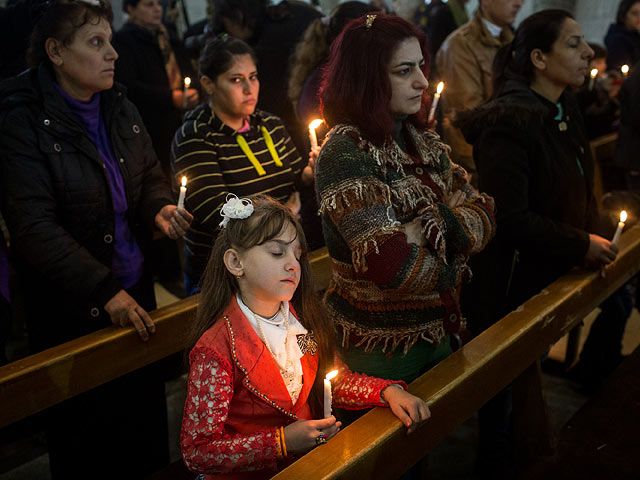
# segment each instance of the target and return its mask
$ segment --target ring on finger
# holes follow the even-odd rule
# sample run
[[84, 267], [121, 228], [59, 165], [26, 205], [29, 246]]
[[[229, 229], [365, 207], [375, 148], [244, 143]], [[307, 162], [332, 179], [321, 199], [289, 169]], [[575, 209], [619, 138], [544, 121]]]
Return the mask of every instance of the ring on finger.
[[315, 439], [315, 442], [317, 446], [323, 444], [327, 442], [327, 440], [325, 435], [322, 431]]

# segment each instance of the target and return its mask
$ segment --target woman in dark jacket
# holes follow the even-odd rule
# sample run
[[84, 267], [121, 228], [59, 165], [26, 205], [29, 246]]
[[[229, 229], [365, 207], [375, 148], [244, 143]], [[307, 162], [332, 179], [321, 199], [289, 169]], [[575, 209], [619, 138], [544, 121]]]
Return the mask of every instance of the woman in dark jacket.
[[640, 0], [622, 0], [619, 5], [615, 24], [611, 24], [605, 38], [605, 44], [608, 50], [607, 63], [609, 69], [614, 69], [619, 71], [620, 67], [625, 64], [631, 67], [640, 60]]
[[[471, 111], [459, 114], [459, 124], [468, 142], [472, 144], [481, 190], [494, 197], [497, 211], [497, 234], [487, 249], [472, 259], [471, 266], [474, 276], [471, 282], [462, 292], [463, 312], [473, 333], [478, 334], [575, 266], [587, 265], [599, 269], [616, 259], [617, 248], [601, 235], [613, 234], [603, 228], [593, 195], [593, 166], [578, 107], [567, 87], [579, 87], [584, 81], [593, 52], [585, 42], [580, 28], [567, 12], [560, 10], [545, 10], [532, 15], [520, 23], [512, 43], [501, 48], [494, 61], [494, 97], [492, 101]], [[510, 391], [507, 387], [479, 412], [479, 466], [481, 478], [511, 478], [513, 474], [511, 459]]]
[[[615, 259], [617, 249], [595, 232], [603, 232], [593, 193], [593, 165], [577, 104], [566, 87], [583, 84], [593, 50], [584, 42], [579, 26], [565, 11], [549, 10], [532, 15], [518, 29], [520, 36], [500, 51], [494, 63], [495, 94], [492, 102], [459, 116], [466, 139], [473, 144], [474, 157], [479, 167], [480, 188], [496, 198], [498, 231], [494, 240], [483, 254], [477, 256], [475, 261], [483, 260], [495, 268], [474, 268], [473, 291], [483, 289], [488, 295], [473, 295], [474, 300], [484, 297], [491, 307], [475, 305], [468, 295], [466, 299], [475, 314], [470, 316], [478, 331], [484, 329], [573, 267], [587, 263], [595, 267], [606, 265]], [[492, 277], [490, 282], [480, 280], [485, 275]]]
[[[111, 325], [133, 324], [144, 341], [156, 330], [146, 311], [155, 308], [154, 290], [145, 263], [145, 248], [154, 227], [174, 239], [184, 234], [192, 218], [186, 211], [178, 210], [156, 159], [148, 134], [135, 107], [126, 99], [121, 86], [113, 86], [113, 70], [117, 55], [110, 43], [111, 7], [100, 1], [89, 2], [53, 2], [46, 6], [34, 30], [28, 59], [34, 68], [0, 85], [0, 178], [3, 214], [11, 236], [14, 265], [24, 292], [28, 331], [33, 351], [41, 350]], [[54, 408], [48, 418], [49, 459], [54, 478], [73, 478], [85, 470], [93, 476], [138, 477], [163, 465], [168, 460], [164, 384], [147, 370], [128, 375]]]

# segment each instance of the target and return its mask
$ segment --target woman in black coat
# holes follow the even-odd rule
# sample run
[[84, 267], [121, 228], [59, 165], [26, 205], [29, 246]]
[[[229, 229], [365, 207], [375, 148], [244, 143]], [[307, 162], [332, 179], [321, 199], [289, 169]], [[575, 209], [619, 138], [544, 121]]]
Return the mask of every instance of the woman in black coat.
[[[567, 12], [560, 10], [545, 10], [532, 15], [520, 23], [512, 43], [500, 49], [494, 61], [494, 97], [489, 103], [458, 116], [458, 120], [467, 141], [473, 145], [473, 155], [477, 166], [480, 189], [495, 198], [497, 230], [494, 240], [470, 262], [474, 277], [462, 293], [463, 312], [473, 333], [478, 334], [574, 267], [585, 265], [600, 269], [616, 258], [617, 248], [605, 236], [611, 235], [601, 221], [593, 194], [593, 165], [578, 107], [567, 87], [579, 87], [584, 81], [593, 52], [585, 42], [580, 28]], [[512, 471], [510, 427], [510, 391], [507, 387], [479, 411], [479, 463], [481, 478], [511, 478], [507, 472]]]
[[[593, 165], [578, 107], [567, 87], [582, 85], [593, 51], [584, 41], [579, 26], [565, 11], [550, 10], [531, 15], [518, 29], [520, 36], [499, 52], [494, 63], [495, 94], [492, 101], [459, 117], [465, 138], [473, 144], [474, 158], [479, 168], [480, 188], [496, 199], [498, 232], [490, 247], [476, 258], [495, 268], [475, 268], [471, 291], [485, 289], [492, 308], [476, 307], [468, 295], [467, 302], [474, 313], [471, 320], [481, 331], [573, 267], [588, 264], [594, 267], [604, 266], [615, 259], [617, 249], [605, 238], [599, 235], [604, 233], [593, 195]], [[490, 283], [478, 280], [486, 275], [491, 277]]]
[[[142, 340], [147, 341], [156, 328], [146, 311], [155, 308], [153, 286], [144, 257], [154, 227], [173, 239], [183, 236], [192, 218], [186, 211], [178, 210], [151, 146], [151, 142], [136, 108], [125, 97], [123, 87], [113, 84], [114, 63], [118, 55], [110, 44], [112, 15], [110, 6], [97, 0], [93, 2], [52, 2], [46, 6], [34, 30], [29, 55], [30, 64], [38, 66], [0, 84], [0, 189], [2, 193], [2, 212], [10, 232], [15, 271], [24, 290], [27, 326], [32, 350], [36, 352], [113, 324], [134, 326]], [[74, 478], [82, 471], [91, 472], [91, 476], [138, 477], [160, 467], [168, 460], [164, 383], [148, 369], [118, 379], [52, 409], [47, 424], [51, 470], [54, 478]]]

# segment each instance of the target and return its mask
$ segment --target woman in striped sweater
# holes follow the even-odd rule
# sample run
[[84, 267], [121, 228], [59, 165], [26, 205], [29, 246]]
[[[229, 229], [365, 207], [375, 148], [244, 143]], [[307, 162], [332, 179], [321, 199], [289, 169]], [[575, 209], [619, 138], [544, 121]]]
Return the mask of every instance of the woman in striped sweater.
[[172, 164], [176, 178], [188, 177], [189, 187], [185, 202], [187, 210], [194, 213], [194, 220], [185, 238], [184, 255], [185, 286], [188, 294], [199, 292], [199, 282], [216, 236], [220, 220], [219, 211], [229, 192], [244, 197], [256, 194], [267, 194], [284, 203], [296, 214], [301, 209], [296, 187], [313, 181], [313, 165], [306, 166], [296, 149], [283, 123], [278, 117], [256, 109], [259, 91], [259, 83], [254, 51], [246, 43], [225, 35], [211, 40], [205, 47], [200, 58], [201, 85], [209, 97], [209, 102], [201, 105], [186, 115], [183, 125], [176, 133], [172, 146]]

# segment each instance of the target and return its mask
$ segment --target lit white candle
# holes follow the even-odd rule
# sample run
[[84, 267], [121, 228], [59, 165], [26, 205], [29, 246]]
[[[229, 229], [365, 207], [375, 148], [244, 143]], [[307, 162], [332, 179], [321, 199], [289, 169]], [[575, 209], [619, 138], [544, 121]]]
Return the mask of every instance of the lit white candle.
[[184, 80], [183, 99], [183, 108], [186, 108], [187, 106], [188, 90], [190, 86], [191, 82], [191, 81], [190, 77], [186, 76]]
[[429, 122], [433, 121], [435, 114], [436, 108], [438, 104], [441, 95], [444, 88], [444, 83], [440, 82], [437, 87], [437, 88], [430, 110], [428, 117], [428, 122]]
[[595, 82], [596, 76], [597, 78], [598, 70], [595, 68], [591, 70], [590, 75], [589, 86], [588, 88], [590, 91], [593, 90]]
[[613, 238], [612, 240], [612, 244], [617, 245], [626, 221], [627, 219], [627, 212], [623, 209], [620, 214], [620, 220], [619, 222]]
[[317, 128], [323, 123], [323, 119], [314, 119], [309, 125], [309, 136], [310, 140], [311, 148], [312, 151], [316, 149], [318, 146], [316, 131], [316, 127]]
[[626, 77], [627, 77], [629, 73], [630, 67], [629, 69], [629, 65], [625, 65], [627, 64], [621, 66], [621, 71], [625, 78]]
[[183, 209], [184, 207], [184, 203], [186, 192], [187, 177], [183, 176], [181, 180], [181, 185], [180, 189], [178, 202], [177, 207], [179, 209]]
[[338, 374], [338, 370], [333, 370], [326, 375], [324, 381], [324, 418], [327, 418], [331, 416], [332, 397], [332, 393], [331, 380]]

